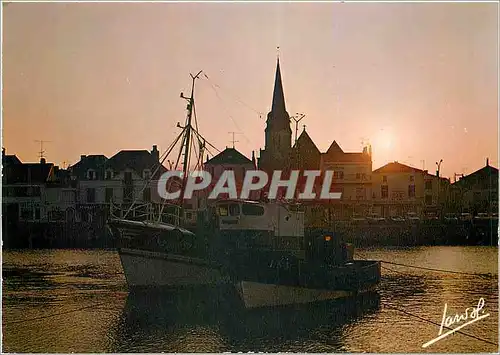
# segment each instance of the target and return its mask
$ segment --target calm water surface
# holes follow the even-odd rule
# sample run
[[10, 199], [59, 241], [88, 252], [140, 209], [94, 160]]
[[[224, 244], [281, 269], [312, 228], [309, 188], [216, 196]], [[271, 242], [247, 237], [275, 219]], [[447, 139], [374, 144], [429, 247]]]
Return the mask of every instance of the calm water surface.
[[296, 308], [237, 312], [230, 303], [216, 308], [203, 302], [210, 296], [202, 291], [198, 295], [181, 293], [161, 297], [139, 298], [128, 294], [118, 255], [115, 251], [46, 250], [38, 251], [3, 251], [3, 352], [223, 352], [227, 351], [310, 352], [456, 352], [498, 352], [498, 346], [457, 333], [451, 335], [426, 348], [421, 345], [438, 336], [439, 327], [414, 316], [419, 317], [441, 324], [445, 302], [448, 306], [447, 314], [463, 313], [467, 307], [475, 306], [482, 296], [485, 300], [485, 311], [489, 316], [463, 328], [463, 332], [498, 344], [498, 247], [424, 247], [408, 249], [357, 249], [358, 255], [365, 258], [471, 273], [492, 274], [490, 278], [465, 275], [440, 273], [385, 264], [377, 296], [365, 302], [342, 304], [335, 303]]

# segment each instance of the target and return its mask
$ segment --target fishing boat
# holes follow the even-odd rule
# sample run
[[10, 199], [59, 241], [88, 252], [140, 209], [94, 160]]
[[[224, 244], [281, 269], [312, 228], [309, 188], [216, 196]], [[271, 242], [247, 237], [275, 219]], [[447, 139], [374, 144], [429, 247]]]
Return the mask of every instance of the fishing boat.
[[[119, 254], [128, 286], [133, 289], [198, 287], [203, 286], [225, 289], [229, 286], [234, 288], [244, 306], [250, 308], [288, 305], [354, 297], [374, 290], [380, 279], [380, 265], [379, 261], [354, 260], [352, 246], [343, 242], [340, 236], [332, 231], [323, 229], [306, 229], [304, 225], [304, 213], [299, 203], [271, 200], [260, 201], [225, 199], [213, 202], [207, 201], [204, 209], [188, 210], [182, 200], [186, 182], [180, 182], [181, 196], [179, 204], [143, 205], [134, 204], [126, 210], [112, 211], [108, 226], [117, 244]], [[209, 144], [192, 125], [192, 116], [194, 109], [194, 82], [201, 72], [195, 76], [191, 75], [193, 83], [188, 105], [188, 113], [185, 126], [176, 141], [183, 141], [177, 161], [184, 155], [183, 176], [189, 176], [190, 139], [197, 139], [199, 148]], [[203, 152], [199, 152], [195, 168], [200, 166], [203, 160]]]

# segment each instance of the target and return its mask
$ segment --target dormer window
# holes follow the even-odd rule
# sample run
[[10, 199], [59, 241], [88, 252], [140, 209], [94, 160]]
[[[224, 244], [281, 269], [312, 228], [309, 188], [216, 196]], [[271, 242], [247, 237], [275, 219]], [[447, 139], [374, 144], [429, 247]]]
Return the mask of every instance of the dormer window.
[[87, 179], [90, 180], [96, 180], [97, 176], [96, 178], [96, 171], [92, 169], [89, 169], [87, 172]]
[[151, 177], [151, 170], [149, 169], [145, 169], [143, 172], [143, 179], [145, 180], [149, 180]]
[[111, 170], [107, 170], [105, 173], [105, 179], [107, 180], [111, 180], [113, 177], [113, 171]]

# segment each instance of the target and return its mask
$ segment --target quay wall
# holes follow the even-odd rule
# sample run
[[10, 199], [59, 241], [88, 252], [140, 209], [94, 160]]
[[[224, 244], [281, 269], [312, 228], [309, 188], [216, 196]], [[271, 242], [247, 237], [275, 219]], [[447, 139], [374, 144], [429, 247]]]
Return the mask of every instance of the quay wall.
[[[440, 221], [421, 221], [409, 223], [401, 223], [381, 222], [377, 223], [361, 222], [337, 222], [332, 225], [323, 227], [341, 236], [343, 240], [357, 247], [384, 246], [403, 246], [444, 245], [498, 245], [498, 220], [487, 220], [483, 221], [444, 223]], [[2, 232], [3, 248], [114, 248], [114, 243], [110, 234], [102, 220], [96, 223], [83, 222], [35, 223], [7, 223], [3, 219]]]

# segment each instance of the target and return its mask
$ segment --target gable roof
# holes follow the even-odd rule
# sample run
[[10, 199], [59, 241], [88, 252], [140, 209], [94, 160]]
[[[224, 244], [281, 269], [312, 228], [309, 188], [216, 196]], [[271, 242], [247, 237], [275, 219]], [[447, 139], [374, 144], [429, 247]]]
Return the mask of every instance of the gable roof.
[[9, 184], [18, 183], [29, 183], [33, 184], [40, 183], [45, 183], [53, 175], [54, 171], [53, 169], [54, 165], [53, 163], [22, 163], [4, 167], [6, 168], [4, 172], [5, 183]]
[[428, 174], [428, 171], [416, 168], [397, 162], [391, 162], [373, 171], [372, 173], [416, 173], [414, 172]]
[[226, 149], [211, 159], [206, 162], [205, 165], [216, 165], [229, 164], [238, 165], [253, 164], [252, 160], [249, 159], [241, 153], [234, 148], [226, 148]]
[[[499, 169], [488, 165], [468, 175], [463, 177], [454, 183], [453, 185], [458, 186], [469, 186], [477, 184], [482, 182], [484, 184], [489, 184], [489, 178], [491, 177], [494, 181], [498, 181]], [[498, 186], [498, 182], [493, 185]]]
[[329, 155], [332, 154], [344, 153], [343, 151], [336, 141], [334, 140], [328, 149], [326, 153], [327, 154]]
[[85, 177], [89, 169], [96, 171], [97, 179], [102, 179], [104, 176], [104, 168], [105, 164], [108, 159], [105, 155], [87, 155], [89, 156], [82, 155], [80, 161], [68, 168], [74, 176], [80, 177]]
[[313, 153], [321, 154], [319, 150], [311, 138], [305, 130], [304, 130], [298, 138], [296, 143], [293, 148], [301, 150], [304, 149], [311, 150], [315, 152]]
[[329, 162], [371, 162], [371, 157], [368, 153], [348, 152], [344, 152], [341, 148], [336, 141], [333, 141], [326, 153], [321, 154], [326, 157]]
[[5, 166], [9, 165], [22, 164], [22, 163], [19, 158], [15, 155], [4, 155], [2, 161], [2, 165]]
[[141, 176], [143, 171], [149, 169], [153, 173], [159, 166], [159, 169], [153, 177], [156, 177], [168, 170], [163, 165], [159, 165], [159, 163], [153, 155], [147, 150], [122, 150], [107, 160], [104, 166], [105, 170], [110, 169], [116, 172], [124, 170], [128, 168], [134, 170]]

